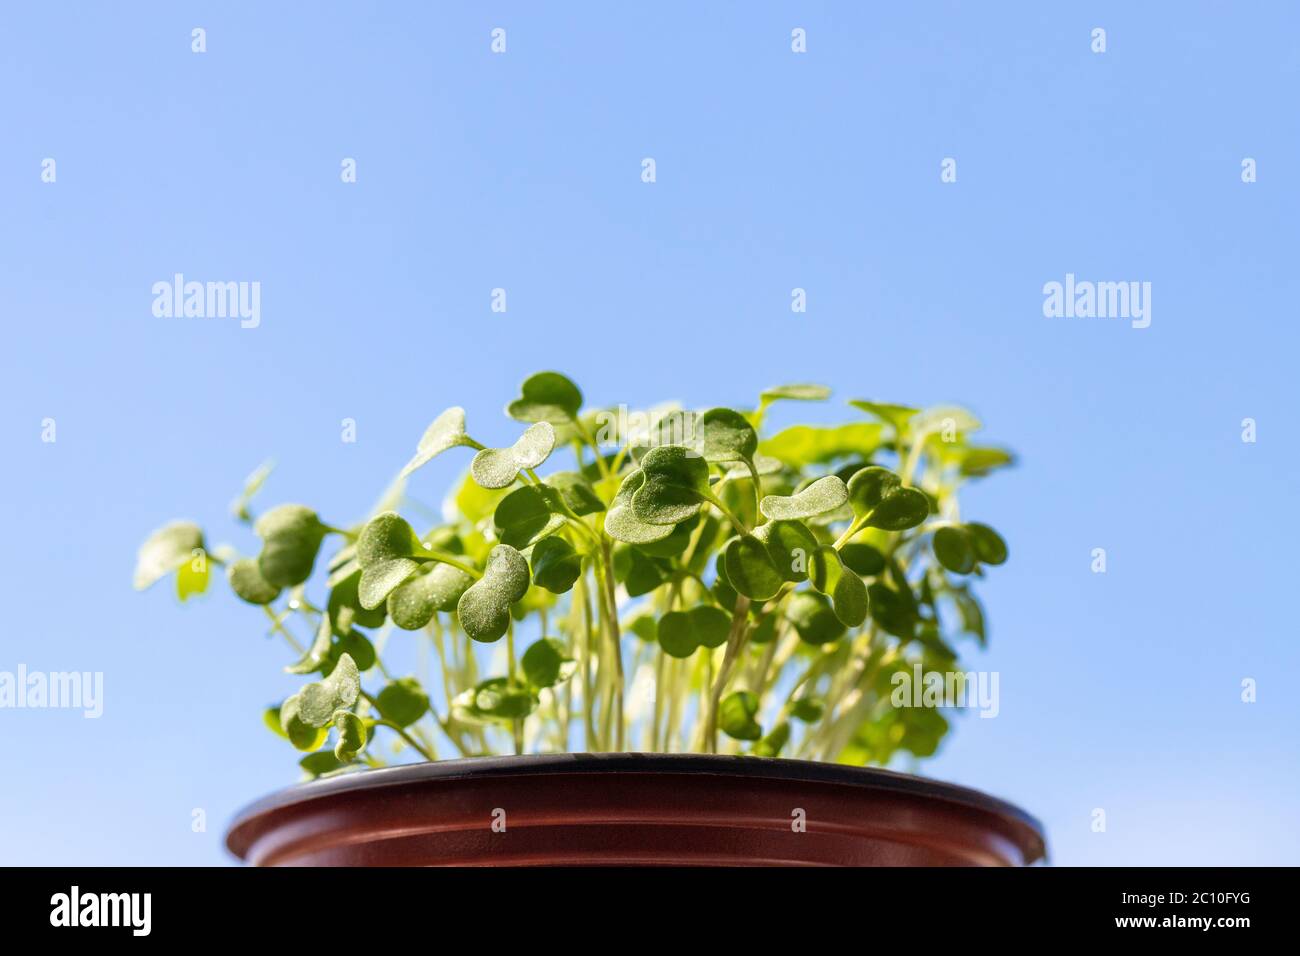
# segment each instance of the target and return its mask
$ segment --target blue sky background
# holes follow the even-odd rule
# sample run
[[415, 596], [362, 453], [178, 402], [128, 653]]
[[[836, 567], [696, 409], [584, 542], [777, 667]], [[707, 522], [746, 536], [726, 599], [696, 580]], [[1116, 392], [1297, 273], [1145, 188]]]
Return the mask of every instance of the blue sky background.
[[[745, 4], [22, 4], [0, 13], [0, 291], [5, 523], [0, 579], [10, 616], [0, 635], [0, 669], [105, 671], [105, 714], [1, 710], [0, 863], [224, 863], [221, 832], [237, 807], [296, 778], [293, 753], [260, 726], [260, 708], [297, 686], [257, 614], [216, 586], [201, 606], [129, 588], [136, 546], [151, 528], [180, 515], [251, 551], [251, 535], [229, 523], [225, 508], [246, 474], [267, 456], [280, 462], [264, 501], [303, 500], [340, 523], [363, 515], [437, 411], [461, 403], [484, 442], [514, 435], [500, 409], [525, 374], [554, 366], [578, 379], [593, 404], [747, 404], [764, 385], [820, 380], [846, 398], [968, 403], [985, 419], [987, 438], [1017, 449], [1021, 466], [970, 491], [962, 512], [1003, 530], [1013, 558], [984, 584], [992, 648], [969, 665], [1001, 672], [1001, 716], [964, 718], [926, 773], [1009, 797], [1043, 819], [1058, 864], [1300, 863], [1295, 557], [1297, 280], [1299, 17], [1293, 4]], [[153, 317], [151, 285], [177, 271], [196, 279], [261, 281], [262, 327]], [[1065, 276], [1152, 282], [1152, 324], [1043, 317], [1041, 287]], [[412, 494], [436, 502], [463, 462], [439, 461], [413, 481]], [[340, 183], [341, 158], [357, 158], [359, 183]], [[508, 289], [508, 314], [489, 311], [491, 288]], [[490, 54], [489, 31], [507, 29], [508, 54]], [[790, 53], [791, 28], [807, 29], [809, 53]], [[794, 286], [808, 289], [808, 314], [789, 311]], [[839, 405], [801, 410], [828, 420], [854, 414]], [[1089, 572], [1094, 547], [1108, 549], [1108, 574]], [[207, 54], [190, 53], [192, 27], [207, 28]], [[958, 183], [939, 182], [942, 158], [957, 158]], [[1259, 182], [1241, 183], [1242, 157], [1257, 159]], [[1090, 52], [1091, 28], [1108, 30], [1108, 52]], [[1242, 678], [1258, 680], [1258, 703], [1240, 702]], [[57, 184], [40, 182], [42, 158], [57, 159]], [[338, 440], [344, 417], [357, 420], [358, 442]], [[191, 833], [193, 807], [207, 810], [208, 832]], [[1258, 443], [1240, 441], [1246, 416], [1258, 420]], [[658, 182], [640, 182], [645, 156], [657, 160]], [[45, 417], [57, 419], [57, 443], [40, 442]], [[1096, 807], [1107, 810], [1107, 833], [1090, 832]]]

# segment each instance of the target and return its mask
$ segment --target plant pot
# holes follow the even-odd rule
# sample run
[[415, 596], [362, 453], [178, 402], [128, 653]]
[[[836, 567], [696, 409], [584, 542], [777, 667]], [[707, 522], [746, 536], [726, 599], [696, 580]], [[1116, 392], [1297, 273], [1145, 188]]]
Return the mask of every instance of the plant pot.
[[241, 811], [227, 835], [227, 847], [240, 859], [256, 865], [381, 866], [472, 865], [1026, 865], [1045, 857], [1043, 828], [1019, 808], [971, 789], [888, 771], [792, 760], [706, 755], [622, 754], [564, 754], [443, 761], [356, 773], [296, 786], [269, 797]]

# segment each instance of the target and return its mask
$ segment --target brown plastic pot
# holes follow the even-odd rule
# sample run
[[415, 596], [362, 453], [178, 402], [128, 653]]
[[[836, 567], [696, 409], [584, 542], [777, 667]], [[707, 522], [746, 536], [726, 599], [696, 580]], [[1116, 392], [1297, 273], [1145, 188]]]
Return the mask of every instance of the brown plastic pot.
[[241, 811], [226, 837], [228, 849], [240, 859], [261, 866], [306, 865], [418, 866], [439, 865], [1027, 865], [1045, 857], [1042, 826], [1019, 808], [971, 789], [877, 769], [735, 756], [639, 754], [567, 754], [444, 761], [357, 773], [292, 787]]

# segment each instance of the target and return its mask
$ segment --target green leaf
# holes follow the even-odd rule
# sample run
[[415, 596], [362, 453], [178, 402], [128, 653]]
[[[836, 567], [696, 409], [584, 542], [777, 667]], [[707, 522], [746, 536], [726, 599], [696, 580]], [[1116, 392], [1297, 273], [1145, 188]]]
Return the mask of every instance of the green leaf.
[[604, 529], [610, 537], [628, 544], [645, 544], [668, 538], [675, 530], [672, 525], [649, 524], [637, 518], [632, 505], [633, 496], [645, 483], [645, 474], [639, 469], [628, 473], [619, 488], [604, 519]]
[[808, 579], [810, 563], [819, 546], [817, 539], [805, 525], [796, 520], [772, 520], [755, 529], [754, 536], [766, 546], [771, 559], [784, 581], [797, 583]]
[[816, 384], [788, 384], [766, 389], [760, 395], [760, 404], [765, 406], [779, 400], [814, 401], [825, 401], [831, 396], [831, 389], [825, 386]]
[[634, 634], [641, 640], [648, 643], [657, 643], [657, 622], [651, 611], [643, 606], [624, 624], [624, 629]]
[[331, 648], [327, 668], [331, 670], [336, 667], [340, 658], [345, 654], [351, 656], [359, 672], [364, 673], [375, 665], [377, 657], [374, 647], [365, 635], [356, 630], [352, 630], [338, 637]]
[[731, 616], [721, 609], [708, 605], [698, 605], [688, 612], [691, 627], [697, 644], [702, 647], [717, 648], [726, 643], [731, 627]]
[[793, 717], [805, 723], [813, 723], [821, 719], [825, 709], [825, 702], [821, 698], [810, 696], [797, 699], [790, 708], [790, 712]]
[[474, 640], [487, 643], [493, 642], [505, 635], [510, 623], [510, 608], [513, 603], [523, 598], [530, 585], [530, 571], [527, 561], [512, 546], [501, 544], [492, 548], [488, 556], [483, 576], [465, 591], [458, 603], [458, 614], [462, 628]]
[[179, 521], [170, 523], [153, 532], [139, 549], [133, 579], [135, 590], [145, 590], [163, 577], [191, 560], [195, 549], [204, 549], [203, 533], [198, 526], [190, 522]]
[[524, 674], [529, 683], [536, 688], [550, 687], [569, 679], [576, 669], [576, 662], [568, 656], [564, 644], [553, 638], [542, 638], [530, 646], [523, 655], [520, 662]]
[[254, 525], [254, 531], [264, 544], [258, 559], [259, 569], [264, 579], [273, 586], [282, 588], [302, 584], [310, 575], [319, 549], [327, 530], [313, 510], [302, 505], [286, 504], [273, 508], [258, 518]]
[[688, 613], [681, 611], [670, 611], [659, 619], [657, 627], [657, 640], [664, 653], [676, 658], [682, 659], [690, 657], [699, 647], [698, 640]]
[[452, 508], [470, 524], [477, 524], [493, 514], [494, 509], [506, 493], [503, 489], [485, 489], [478, 485], [470, 474], [465, 474], [454, 494], [450, 496], [445, 507]]
[[208, 587], [210, 568], [205, 554], [201, 554], [178, 566], [177, 572], [177, 596], [181, 602], [187, 601], [191, 596], [204, 593]]
[[532, 425], [510, 447], [498, 449], [486, 448], [477, 452], [471, 463], [471, 475], [476, 483], [486, 489], [498, 489], [507, 487], [515, 481], [519, 472], [539, 467], [549, 456], [555, 445], [556, 437], [554, 427], [547, 421], [539, 421]]
[[903, 487], [890, 495], [873, 510], [867, 522], [868, 526], [895, 532], [909, 529], [923, 523], [930, 514], [930, 502], [926, 495], [916, 489]]
[[415, 630], [425, 627], [437, 611], [449, 611], [455, 609], [460, 598], [473, 583], [473, 577], [456, 567], [442, 563], [431, 563], [421, 568], [413, 578], [393, 590], [387, 597], [387, 610], [395, 625], [406, 630]]
[[733, 462], [753, 459], [758, 443], [757, 434], [747, 419], [736, 411], [726, 408], [713, 408], [703, 414], [702, 419], [704, 446], [703, 456], [709, 462]]
[[506, 408], [507, 415], [521, 422], [548, 422], [553, 425], [558, 425], [576, 418], [583, 402], [582, 392], [569, 378], [557, 372], [545, 371], [530, 376], [521, 386], [521, 396], [510, 403]]
[[901, 478], [891, 470], [878, 466], [869, 466], [858, 471], [851, 477], [847, 485], [848, 498], [855, 514], [860, 517], [870, 513], [888, 496], [899, 490], [902, 486]]
[[820, 594], [808, 591], [801, 591], [793, 595], [787, 605], [786, 616], [794, 626], [801, 639], [809, 644], [820, 645], [838, 640], [847, 633], [847, 629], [834, 612], [828, 599]]
[[581, 558], [570, 543], [562, 537], [555, 536], [543, 539], [534, 546], [531, 557], [532, 579], [534, 583], [556, 594], [566, 593], [571, 590], [582, 570]]
[[778, 615], [768, 613], [761, 616], [756, 626], [751, 626], [749, 640], [751, 644], [760, 645], [767, 644], [776, 636]]
[[263, 713], [263, 722], [271, 731], [281, 738], [288, 739], [288, 736], [281, 724], [281, 720], [280, 713], [281, 709], [279, 705], [274, 705], [265, 709]]
[[300, 719], [311, 727], [325, 727], [330, 723], [336, 710], [350, 708], [356, 701], [360, 692], [359, 672], [355, 663], [349, 655], [343, 654], [330, 675], [317, 682], [305, 685], [295, 696], [298, 700], [297, 714]]
[[936, 558], [943, 567], [957, 574], [967, 574], [974, 570], [976, 563], [976, 551], [973, 536], [964, 528], [956, 525], [941, 527], [935, 531], [932, 541], [933, 550]]
[[404, 728], [419, 721], [428, 711], [430, 702], [429, 698], [416, 678], [407, 676], [390, 681], [375, 698], [379, 712], [384, 719]]
[[708, 467], [703, 458], [682, 445], [666, 445], [650, 449], [641, 460], [641, 470], [645, 481], [632, 493], [632, 511], [639, 521], [653, 525], [675, 525], [692, 517], [699, 512], [702, 502], [709, 496]]
[[337, 735], [333, 755], [341, 764], [351, 762], [366, 745], [367, 735], [365, 726], [361, 718], [346, 710], [339, 710], [334, 714], [333, 723]]
[[399, 478], [404, 479], [438, 455], [453, 447], [472, 444], [465, 430], [465, 413], [462, 407], [451, 407], [439, 415], [428, 427], [419, 442], [414, 456], [401, 471]]
[[897, 432], [905, 431], [910, 420], [919, 413], [920, 409], [907, 406], [861, 400], [851, 400], [848, 404], [894, 427]]
[[777, 757], [789, 741], [790, 735], [790, 725], [784, 721], [777, 724], [771, 732], [755, 743], [751, 752], [756, 756], [772, 758]]
[[[357, 562], [348, 562], [355, 570], [340, 579], [335, 574], [330, 577], [337, 582], [331, 588], [327, 603], [327, 612], [334, 624], [336, 633], [345, 633], [353, 625], [370, 628], [380, 627], [384, 624], [387, 614], [385, 606], [381, 603], [373, 608], [364, 608], [361, 603], [359, 589], [362, 573]], [[358, 666], [362, 664], [358, 658]]]
[[859, 542], [848, 542], [840, 548], [840, 556], [844, 565], [860, 576], [874, 576], [883, 572], [886, 565], [885, 557], [880, 551], [871, 545]]
[[383, 605], [390, 594], [420, 568], [420, 562], [409, 558], [398, 558], [365, 568], [361, 574], [358, 587], [359, 599], [364, 609], [374, 609]]
[[862, 579], [852, 572], [844, 569], [835, 584], [832, 593], [833, 611], [842, 622], [850, 627], [858, 627], [864, 623], [868, 615], [869, 601], [868, 591]]
[[797, 520], [809, 518], [837, 509], [848, 500], [848, 492], [844, 483], [838, 477], [831, 475], [818, 479], [793, 496], [768, 495], [761, 500], [759, 509], [768, 518], [774, 520]]
[[766, 545], [753, 534], [736, 536], [725, 547], [724, 565], [728, 581], [737, 592], [753, 600], [763, 601], [773, 597], [780, 589], [785, 580], [781, 569], [777, 567]]
[[319, 749], [329, 733], [324, 725], [316, 726], [305, 721], [301, 715], [301, 693], [288, 697], [282, 704], [279, 710], [282, 731], [297, 750], [304, 751], [314, 751]]
[[886, 632], [905, 639], [911, 639], [915, 634], [916, 618], [909, 601], [898, 592], [886, 585], [878, 582], [868, 586], [869, 604], [869, 612], [873, 620]]
[[616, 579], [623, 583], [629, 597], [637, 597], [651, 592], [667, 581], [670, 575], [671, 567], [666, 561], [652, 557], [642, 552], [638, 548], [624, 547], [615, 552], [615, 565]]
[[419, 568], [420, 562], [413, 558], [421, 549], [420, 543], [410, 525], [394, 512], [384, 512], [371, 519], [362, 530], [356, 545], [357, 560], [362, 569], [358, 590], [360, 604], [367, 609], [376, 608], [386, 600], [389, 594]]
[[580, 517], [605, 510], [605, 505], [592, 486], [580, 472], [565, 471], [552, 474], [546, 477], [546, 484], [558, 492], [563, 502], [574, 515]]
[[269, 605], [281, 594], [281, 588], [272, 585], [262, 576], [257, 559], [242, 558], [229, 565], [227, 569], [227, 578], [232, 589], [241, 600], [254, 605]]
[[1007, 546], [1003, 538], [992, 528], [985, 524], [973, 522], [965, 525], [966, 530], [972, 538], [976, 555], [980, 561], [990, 565], [1001, 565], [1007, 560], [1008, 556]]
[[[671, 558], [682, 554], [688, 547], [701, 517], [697, 516], [672, 527], [671, 534], [657, 541], [640, 543], [636, 545], [636, 549], [647, 555], [654, 557]], [[659, 528], [665, 526], [649, 526]]]
[[305, 771], [315, 777], [340, 769], [344, 765], [332, 751], [318, 751], [307, 755], [299, 761], [299, 766]]
[[538, 698], [535, 690], [522, 682], [506, 677], [487, 679], [472, 691], [472, 712], [481, 717], [511, 721], [527, 717], [537, 706]]
[[[782, 471], [785, 466], [781, 460], [761, 453], [756, 453], [751, 460], [755, 470], [760, 477], [773, 475]], [[731, 481], [744, 480], [752, 480], [753, 474], [746, 463], [728, 469], [727, 476]]]
[[731, 738], [741, 740], [758, 740], [762, 735], [761, 727], [754, 718], [759, 709], [759, 698], [749, 691], [739, 690], [729, 694], [720, 701], [718, 716], [719, 727]]
[[327, 616], [322, 618], [320, 625], [317, 629], [313, 643], [303, 655], [299, 661], [284, 668], [287, 673], [302, 675], [317, 671], [328, 661], [332, 642], [332, 632], [330, 620]]
[[710, 589], [714, 598], [721, 607], [729, 611], [734, 609], [739, 596], [728, 580], [725, 568], [725, 552], [721, 551], [714, 557], [714, 566], [716, 573], [715, 579]]
[[1008, 466], [1014, 463], [1014, 456], [1002, 449], [991, 447], [983, 447], [969, 446], [962, 457], [960, 467], [961, 474], [970, 477], [983, 477], [996, 469]]
[[230, 511], [233, 516], [242, 521], [249, 522], [253, 519], [247, 507], [273, 471], [274, 463], [268, 460], [259, 465], [245, 480], [244, 484], [239, 496], [230, 504]]
[[519, 550], [523, 549], [563, 528], [565, 522], [561, 514], [562, 506], [560, 493], [553, 488], [528, 485], [511, 491], [498, 504], [493, 516], [493, 520], [500, 541]]
[[880, 445], [882, 425], [862, 422], [830, 427], [802, 425], [791, 426], [759, 444], [759, 451], [776, 458], [793, 467], [824, 463], [847, 456], [869, 457]]

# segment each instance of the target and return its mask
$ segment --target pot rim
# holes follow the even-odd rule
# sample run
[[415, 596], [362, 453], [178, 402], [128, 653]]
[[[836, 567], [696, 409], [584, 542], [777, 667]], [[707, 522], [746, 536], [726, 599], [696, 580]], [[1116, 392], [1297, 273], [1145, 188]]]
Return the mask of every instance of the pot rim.
[[1032, 836], [1025, 858], [1032, 862], [1046, 857], [1045, 831], [1040, 821], [1014, 804], [968, 787], [875, 767], [862, 767], [794, 759], [733, 755], [618, 752], [541, 754], [460, 758], [368, 770], [292, 785], [245, 806], [235, 816], [226, 833], [226, 847], [234, 856], [244, 860], [261, 821], [276, 810], [354, 791], [411, 785], [422, 781], [576, 773], [701, 774], [847, 786], [937, 800], [979, 810], [1029, 829]]

